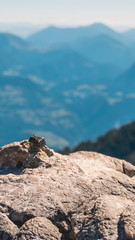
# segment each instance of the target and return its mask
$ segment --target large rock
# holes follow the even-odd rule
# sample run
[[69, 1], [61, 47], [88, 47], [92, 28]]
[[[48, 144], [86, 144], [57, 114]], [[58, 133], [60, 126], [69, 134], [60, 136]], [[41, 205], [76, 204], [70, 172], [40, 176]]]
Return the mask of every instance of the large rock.
[[33, 137], [29, 140], [13, 143], [5, 146], [0, 149], [0, 240], [27, 240], [31, 239], [62, 240], [92, 240], [96, 239], [113, 240], [135, 240], [135, 167], [125, 161], [92, 152], [79, 152], [64, 156], [54, 152], [47, 147], [43, 139]]

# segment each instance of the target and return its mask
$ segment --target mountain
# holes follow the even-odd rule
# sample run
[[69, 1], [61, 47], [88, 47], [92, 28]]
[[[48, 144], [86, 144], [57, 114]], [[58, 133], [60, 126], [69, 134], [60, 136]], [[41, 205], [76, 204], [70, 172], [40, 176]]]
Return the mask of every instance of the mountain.
[[6, 51], [18, 49], [29, 49], [29, 43], [24, 40], [23, 39], [18, 37], [15, 35], [7, 33], [0, 33], [0, 51], [4, 50], [3, 51], [5, 52]]
[[13, 68], [16, 70], [19, 68], [23, 68], [24, 65], [29, 66], [33, 64], [37, 64], [37, 60], [36, 62], [37, 56], [41, 56], [41, 53], [40, 53], [30, 45], [27, 41], [23, 40], [23, 39], [11, 34], [0, 33], [0, 56], [1, 64], [0, 69], [4, 71], [8, 69], [9, 68]]
[[[75, 52], [69, 49], [64, 50], [58, 50], [47, 52], [44, 56], [45, 63], [33, 68], [28, 66], [26, 57], [25, 55], [26, 62], [23, 68], [12, 67], [12, 62], [10, 67], [3, 71], [1, 71], [0, 80], [1, 87], [0, 102], [1, 111], [0, 114], [0, 129], [1, 133], [0, 146], [16, 139], [20, 140], [19, 136], [27, 137], [30, 133], [39, 133], [44, 136], [47, 136], [48, 145], [57, 148], [70, 144], [75, 144], [75, 138], [77, 137], [81, 142], [82, 135], [87, 136], [87, 131], [85, 130], [84, 123], [88, 124], [87, 119], [92, 118], [99, 110], [101, 103], [105, 103], [104, 92], [112, 80], [112, 76], [117, 75], [117, 69], [112, 70], [111, 66], [109, 64], [106, 72], [106, 65], [95, 64], [87, 60]], [[91, 102], [91, 109], [87, 109], [87, 101]], [[79, 127], [82, 132], [77, 132]]]
[[108, 131], [105, 135], [98, 137], [96, 141], [94, 142], [93, 142], [89, 140], [82, 142], [73, 148], [72, 150], [69, 148], [68, 147], [64, 149], [61, 153], [65, 153], [67, 154], [72, 151], [74, 152], [79, 151], [93, 151], [105, 154], [106, 155], [114, 157], [117, 157], [121, 159], [125, 159], [131, 163], [135, 165], [135, 146], [134, 148], [135, 142], [135, 121], [134, 121], [130, 123], [121, 127], [121, 128]]
[[14, 35], [10, 34], [0, 33], [0, 58], [1, 64], [0, 69], [3, 70], [14, 64], [18, 63], [18, 58], [20, 62], [21, 61], [20, 57], [21, 59], [20, 52], [23, 55], [26, 50], [28, 51], [29, 49], [30, 48], [28, 43], [20, 38]]
[[110, 97], [107, 90], [104, 85], [98, 84], [92, 84], [85, 80], [82, 85], [81, 79], [63, 79], [61, 75], [58, 75], [56, 79], [48, 75], [48, 79], [39, 77], [35, 75], [29, 75], [26, 77], [8, 75], [0, 76], [1, 91], [0, 89], [0, 133], [1, 131], [0, 145], [12, 142], [21, 138], [25, 138], [32, 134], [40, 135], [45, 137], [49, 146], [59, 149], [65, 146], [72, 146], [83, 140], [89, 138], [94, 139], [108, 130], [113, 127], [116, 127], [134, 119], [135, 115], [132, 107], [135, 103], [135, 99], [118, 96]]
[[[54, 58], [58, 59], [58, 54], [72, 48], [76, 52], [95, 63], [110, 64], [122, 69], [128, 68], [135, 60], [135, 55], [133, 49], [134, 49], [134, 45], [127, 46], [119, 41], [105, 34], [101, 34], [97, 36], [89, 38], [90, 37], [80, 38], [70, 42], [67, 46], [61, 45], [59, 42], [58, 46], [53, 45], [52, 47], [47, 50], [39, 50], [33, 47], [26, 41], [22, 39], [11, 34], [0, 34], [1, 58], [5, 59], [5, 64], [11, 63], [13, 66], [13, 63], [19, 65], [35, 66], [46, 62], [48, 64], [50, 56], [52, 61]], [[107, 32], [107, 27], [103, 25], [95, 25], [90, 26], [91, 32], [93, 29], [93, 36], [98, 30], [98, 35], [101, 31], [103, 32]], [[73, 35], [69, 35], [69, 37]], [[112, 35], [114, 34], [109, 34]]]
[[116, 92], [116, 91], [120, 92], [123, 96], [124, 97], [133, 99], [135, 96], [134, 92], [135, 86], [135, 63], [131, 65], [129, 69], [125, 71], [116, 78], [115, 85], [112, 84], [111, 89], [111, 91]]
[[135, 29], [130, 29], [127, 31], [122, 33], [122, 35], [123, 37], [128, 39], [130, 43], [131, 42], [135, 42]]
[[130, 50], [129, 46], [127, 46], [123, 43], [107, 35], [103, 34], [90, 38], [84, 38], [80, 39], [77, 41], [72, 42], [71, 46], [73, 46], [71, 47], [80, 53], [80, 54], [89, 59], [99, 63], [109, 63], [120, 67], [124, 69], [129, 67], [135, 60], [135, 55], [132, 50]]
[[[110, 64], [100, 64], [89, 60], [77, 52], [69, 48], [58, 48], [48, 51], [44, 54], [44, 61], [42, 64], [35, 66], [37, 67], [26, 68], [26, 73], [27, 75], [31, 74], [38, 77], [47, 79], [53, 81], [55, 80], [56, 84], [60, 83], [62, 84], [61, 86], [64, 91], [64, 86], [65, 84], [65, 89], [70, 89], [71, 87], [75, 89], [76, 88], [81, 84], [91, 84], [92, 86], [96, 84], [101, 84], [107, 86], [111, 84], [112, 80], [118, 76], [121, 73], [121, 69], [117, 67]], [[69, 85], [69, 81], [70, 83], [72, 85]]]
[[0, 69], [0, 82], [1, 86], [0, 95], [0, 133], [1, 131], [0, 145], [8, 143], [16, 139], [20, 140], [20, 137], [27, 138], [29, 134], [36, 134], [46, 137], [49, 146], [57, 149], [68, 145], [72, 146], [85, 139], [91, 138], [93, 140], [111, 128], [119, 126], [135, 119], [135, 114], [132, 110], [132, 105], [135, 104], [135, 99], [133, 93], [130, 97], [124, 94], [124, 89], [120, 91], [118, 84], [118, 78], [122, 76], [123, 70], [117, 66], [107, 63], [102, 64], [93, 61], [84, 56], [76, 50], [68, 46], [57, 46], [46, 49], [37, 49], [33, 47], [25, 40], [20, 39], [15, 36], [2, 33], [1, 37], [0, 58], [1, 62]]
[[74, 28], [62, 28], [54, 27], [54, 26], [46, 28], [39, 32], [28, 37], [27, 40], [35, 46], [42, 48], [46, 48], [58, 45], [67, 44], [68, 44], [71, 42], [81, 38], [88, 37], [90, 38], [93, 37], [103, 34], [107, 35], [116, 39], [122, 38], [121, 37], [121, 35], [105, 25], [100, 23], [96, 23], [89, 26], [80, 27]]
[[34, 46], [41, 48], [46, 48], [54, 46], [64, 45], [68, 45], [74, 41], [78, 42], [79, 41], [84, 38], [92, 38], [96, 37], [100, 35], [106, 35], [111, 38], [116, 40], [128, 46], [129, 45], [134, 42], [135, 42], [135, 33], [134, 35], [135, 30], [133, 29], [120, 33], [103, 24], [99, 23], [94, 23], [94, 24], [87, 26], [71, 28], [63, 28], [51, 26], [40, 31], [27, 37], [27, 41], [31, 43]]
[[1, 64], [0, 68], [1, 72], [1, 75], [5, 75], [10, 76], [19, 75], [27, 78], [28, 75], [33, 75], [39, 78], [47, 79], [52, 81], [56, 81], [63, 82], [63, 85], [66, 78], [70, 80], [75, 79], [78, 81], [72, 81], [72, 88], [75, 83], [80, 84], [84, 79], [84, 84], [88, 83], [95, 84], [99, 83], [107, 85], [111, 83], [111, 80], [118, 76], [122, 72], [121, 68], [114, 66], [110, 64], [101, 64], [91, 61], [87, 58], [83, 57], [81, 54], [69, 47], [63, 47], [65, 46], [58, 47], [54, 47], [46, 51], [34, 49], [27, 41], [10, 34], [0, 34], [0, 56]]
[[134, 47], [135, 37], [132, 30], [128, 31], [124, 33], [119, 33], [113, 30], [107, 26], [103, 24], [96, 23], [86, 27], [68, 28], [48, 27], [37, 33], [28, 37], [27, 40], [30, 44], [39, 48], [50, 49], [58, 47], [66, 47], [68, 46], [72, 48], [83, 56], [94, 62], [112, 64], [123, 69], [129, 68], [135, 59]]
[[19, 68], [23, 68], [35, 66], [42, 64], [47, 61], [48, 61], [47, 56], [45, 51], [36, 49], [36, 48], [30, 45], [27, 41], [12, 34], [0, 33], [0, 54], [1, 64], [6, 64], [3, 66], [1, 66], [1, 69], [7, 70], [7, 68], [15, 68], [15, 67]]

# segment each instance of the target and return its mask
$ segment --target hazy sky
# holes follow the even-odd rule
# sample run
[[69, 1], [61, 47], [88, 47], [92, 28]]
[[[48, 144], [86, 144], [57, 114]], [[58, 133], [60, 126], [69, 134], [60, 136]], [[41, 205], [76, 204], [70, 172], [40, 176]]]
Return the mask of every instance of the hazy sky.
[[0, 23], [3, 22], [11, 23], [16, 22], [30, 22], [36, 24], [43, 24], [50, 25], [48, 24], [61, 25], [86, 25], [90, 24], [94, 22], [101, 22], [105, 23], [109, 25], [122, 25], [126, 26], [135, 27], [135, 16], [134, 18], [135, 10], [135, 0], [0, 0]]

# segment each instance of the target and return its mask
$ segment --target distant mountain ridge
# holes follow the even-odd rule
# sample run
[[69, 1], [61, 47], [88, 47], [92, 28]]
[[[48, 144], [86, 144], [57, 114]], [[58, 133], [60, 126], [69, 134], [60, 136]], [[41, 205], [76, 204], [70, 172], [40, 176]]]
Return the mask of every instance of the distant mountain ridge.
[[92, 37], [100, 34], [110, 33], [108, 34], [112, 35], [116, 33], [108, 27], [102, 24], [95, 24], [88, 26], [84, 27], [70, 28], [60, 28], [52, 26], [44, 29], [41, 31], [28, 37], [27, 40], [34, 45], [40, 47], [46, 47], [54, 45], [63, 44], [61, 43], [66, 44], [75, 40], [82, 37]]
[[74, 28], [59, 28], [54, 26], [46, 28], [39, 32], [28, 37], [27, 40], [29, 43], [38, 48], [50, 49], [55, 47], [68, 46], [90, 60], [95, 62], [102, 63], [109, 63], [117, 66], [123, 69], [130, 67], [133, 62], [135, 58], [135, 53], [134, 48], [135, 38], [134, 29], [127, 31], [123, 33], [119, 33], [105, 25], [100, 23], [96, 23], [89, 26]]
[[123, 126], [119, 129], [115, 129], [108, 131], [105, 135], [98, 137], [96, 141], [94, 142], [93, 142], [89, 140], [82, 142], [74, 147], [72, 150], [69, 148], [68, 147], [61, 151], [60, 152], [64, 154], [67, 154], [71, 152], [84, 151], [93, 151], [101, 153], [109, 156], [118, 157], [121, 159], [125, 159], [131, 163], [135, 165], [135, 121], [133, 122]]
[[87, 38], [95, 37], [102, 34], [107, 35], [117, 40], [127, 44], [132, 42], [135, 41], [135, 38], [133, 33], [134, 31], [133, 30], [129, 31], [127, 31], [124, 33], [120, 33], [115, 31], [109, 27], [104, 24], [99, 23], [95, 23], [88, 26], [79, 27], [73, 28], [64, 28], [56, 27], [52, 26], [44, 29], [40, 31], [35, 34], [30, 35], [27, 39], [29, 42], [38, 47], [42, 47], [46, 48], [53, 45], [64, 44], [68, 44], [68, 43], [76, 40], [82, 38], [84, 38], [89, 37]]

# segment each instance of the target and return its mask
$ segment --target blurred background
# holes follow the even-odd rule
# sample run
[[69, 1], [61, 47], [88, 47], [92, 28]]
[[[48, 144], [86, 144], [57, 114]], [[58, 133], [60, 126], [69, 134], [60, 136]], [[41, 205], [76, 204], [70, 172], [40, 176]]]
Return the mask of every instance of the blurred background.
[[89, 150], [102, 152], [109, 155], [124, 158], [135, 164], [135, 119], [135, 23], [134, 18], [135, 4], [135, 0], [93, 0], [48, 0], [25, 0], [21, 1], [15, 0], [0, 0], [0, 146], [14, 141], [18, 141], [29, 138], [32, 135], [37, 135], [45, 137], [48, 146], [63, 153], [67, 153], [78, 150]]

